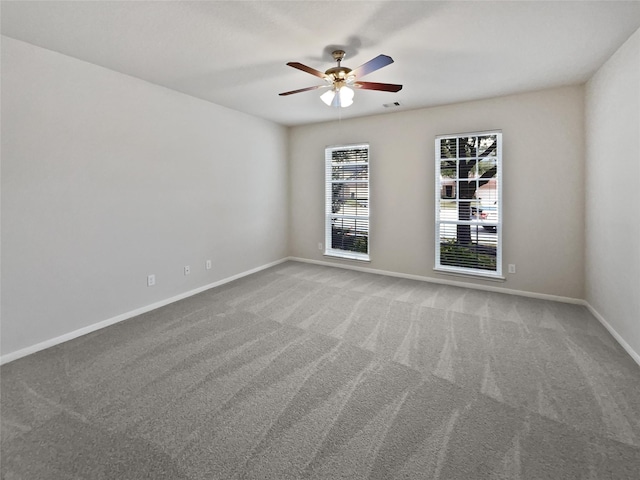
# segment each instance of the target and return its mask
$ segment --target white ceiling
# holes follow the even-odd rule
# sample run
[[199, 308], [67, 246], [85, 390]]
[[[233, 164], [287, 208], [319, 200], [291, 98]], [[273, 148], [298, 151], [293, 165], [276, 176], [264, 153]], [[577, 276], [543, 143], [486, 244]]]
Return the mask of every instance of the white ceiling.
[[[1, 1], [2, 34], [225, 106], [289, 126], [396, 111], [453, 103], [551, 87], [585, 82], [640, 25], [640, 1], [446, 1]], [[311, 91], [285, 97], [277, 96], [281, 92], [321, 84], [323, 80], [285, 65], [289, 61], [297, 61], [322, 71], [335, 65], [329, 52], [339, 46], [348, 52], [342, 66], [354, 68], [380, 54], [390, 55], [396, 62], [365, 77], [367, 81], [404, 84], [404, 89], [397, 93], [357, 90], [354, 106], [338, 110], [325, 106], [319, 99], [321, 91]], [[398, 101], [402, 107], [386, 109], [382, 104]]]

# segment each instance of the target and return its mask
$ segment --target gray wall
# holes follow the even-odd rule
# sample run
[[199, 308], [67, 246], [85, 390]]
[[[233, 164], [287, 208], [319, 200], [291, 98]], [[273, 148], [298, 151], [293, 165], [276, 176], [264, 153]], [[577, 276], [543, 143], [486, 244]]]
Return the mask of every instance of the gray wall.
[[[1, 350], [4, 355], [287, 257], [287, 128], [243, 114], [41, 48], [2, 37], [2, 333]], [[146, 287], [146, 276], [153, 272], [157, 277], [156, 287]], [[193, 273], [184, 277], [183, 266], [190, 265]], [[212, 259], [213, 269], [205, 270], [205, 259]]]
[[586, 300], [629, 347], [633, 348], [640, 362], [640, 29], [605, 63], [588, 83], [586, 89], [586, 292]]
[[[529, 292], [581, 299], [584, 293], [584, 142], [583, 87], [573, 86], [447, 106], [292, 128], [290, 139], [291, 252], [293, 256], [311, 260], [355, 264], [323, 257], [316, 244], [323, 241], [324, 164], [323, 151], [326, 145], [360, 142], [369, 142], [371, 147], [371, 211], [370, 264], [358, 264], [364, 267], [431, 278], [455, 280]], [[503, 193], [504, 203], [503, 264], [516, 263], [518, 273], [509, 275], [504, 283], [453, 277], [434, 272], [434, 137], [439, 134], [480, 131], [501, 128], [503, 132]]]

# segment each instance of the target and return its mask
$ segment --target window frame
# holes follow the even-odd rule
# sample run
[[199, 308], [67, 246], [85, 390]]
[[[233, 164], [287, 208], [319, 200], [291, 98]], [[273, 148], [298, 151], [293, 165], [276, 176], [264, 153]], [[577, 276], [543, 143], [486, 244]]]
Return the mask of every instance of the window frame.
[[[435, 264], [434, 271], [441, 273], [454, 274], [472, 277], [479, 277], [487, 279], [504, 280], [502, 259], [503, 243], [502, 233], [503, 229], [503, 195], [502, 191], [503, 173], [502, 130], [493, 130], [439, 135], [435, 137], [435, 229], [434, 235], [435, 241]], [[447, 265], [441, 265], [441, 225], [445, 224], [452, 225], [464, 225], [468, 224], [476, 227], [476, 233], [481, 224], [478, 220], [462, 221], [457, 218], [453, 220], [444, 220], [440, 219], [441, 206], [443, 202], [452, 202], [460, 204], [457, 189], [459, 178], [457, 173], [455, 178], [454, 193], [453, 197], [442, 197], [441, 189], [446, 186], [441, 175], [441, 166], [443, 158], [441, 154], [441, 139], [456, 139], [474, 137], [490, 136], [495, 134], [497, 143], [496, 148], [496, 166], [497, 170], [495, 176], [497, 184], [496, 189], [497, 203], [496, 207], [497, 221], [491, 223], [496, 225], [496, 270]], [[456, 154], [456, 161], [459, 162], [460, 158]]]
[[[324, 251], [323, 255], [329, 257], [369, 262], [370, 258], [371, 211], [370, 179], [371, 171], [371, 152], [369, 143], [355, 143], [357, 144], [337, 145], [329, 146], [325, 147], [325, 232]], [[367, 205], [368, 215], [349, 215], [333, 213], [332, 209], [333, 191], [332, 186], [337, 183], [348, 183], [333, 179], [332, 160], [332, 154], [334, 151], [347, 150], [355, 150], [357, 149], [366, 149], [367, 153], [367, 179], [357, 183], [366, 183], [368, 192]], [[366, 220], [367, 224], [367, 253], [332, 248], [332, 218], [336, 217], [355, 220], [358, 219]]]

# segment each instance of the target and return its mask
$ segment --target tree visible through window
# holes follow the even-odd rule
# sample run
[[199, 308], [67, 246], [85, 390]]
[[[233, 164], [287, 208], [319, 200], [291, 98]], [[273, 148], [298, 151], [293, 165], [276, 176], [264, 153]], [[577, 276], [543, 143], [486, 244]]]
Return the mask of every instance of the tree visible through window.
[[501, 133], [497, 131], [457, 135], [436, 136], [436, 269], [477, 275], [494, 276], [502, 276], [501, 255], [501, 173], [502, 161]]
[[362, 260], [369, 260], [369, 146], [364, 144], [335, 147], [328, 147], [325, 151], [326, 218], [325, 223], [325, 255]]

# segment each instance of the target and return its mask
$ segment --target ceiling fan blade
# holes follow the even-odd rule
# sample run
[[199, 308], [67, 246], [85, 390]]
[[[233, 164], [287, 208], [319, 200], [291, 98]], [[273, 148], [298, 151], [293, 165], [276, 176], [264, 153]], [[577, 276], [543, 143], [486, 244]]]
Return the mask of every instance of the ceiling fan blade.
[[327, 76], [326, 74], [310, 67], [305, 65], [298, 62], [288, 62], [287, 65], [311, 74], [321, 78], [326, 78]]
[[351, 73], [353, 75], [357, 78], [359, 78], [370, 73], [386, 66], [394, 62], [390, 56], [384, 55], [381, 54], [369, 61], [353, 70]]
[[317, 89], [329, 87], [331, 85], [316, 85], [318, 86], [314, 86], [300, 89], [281, 93], [278, 95], [282, 96], [285, 96], [289, 95], [303, 92]]
[[403, 86], [398, 84], [381, 83], [373, 82], [355, 82], [352, 86], [363, 89], [375, 90], [391, 92], [397, 92], [402, 89]]

